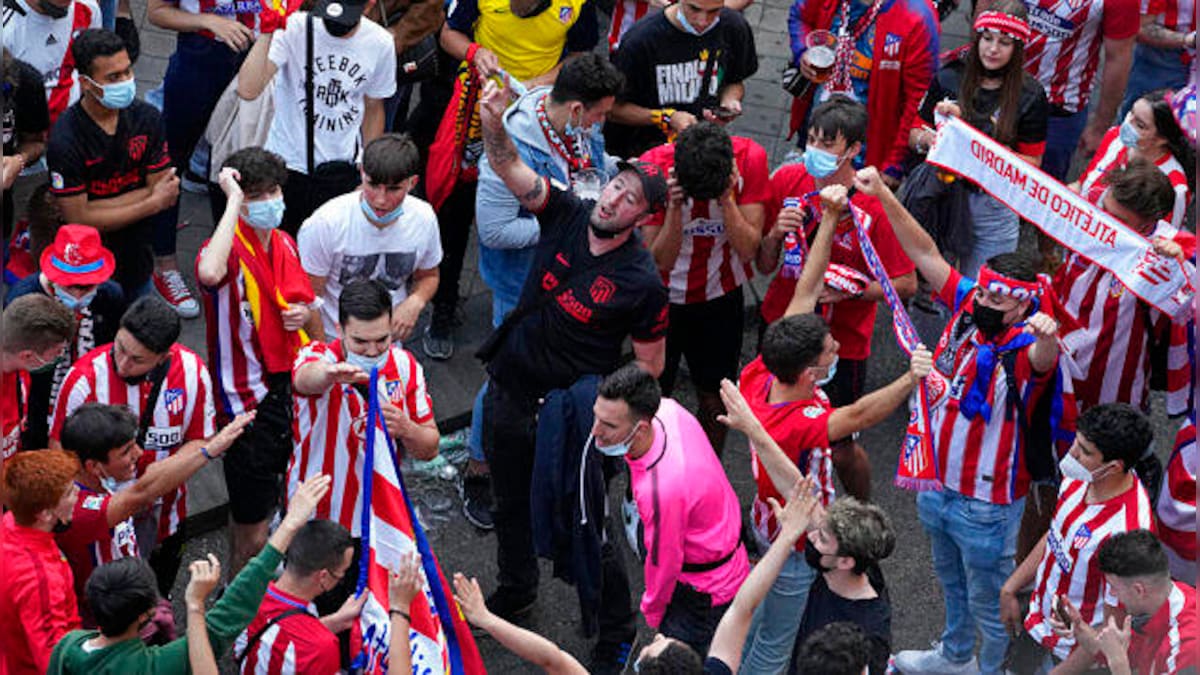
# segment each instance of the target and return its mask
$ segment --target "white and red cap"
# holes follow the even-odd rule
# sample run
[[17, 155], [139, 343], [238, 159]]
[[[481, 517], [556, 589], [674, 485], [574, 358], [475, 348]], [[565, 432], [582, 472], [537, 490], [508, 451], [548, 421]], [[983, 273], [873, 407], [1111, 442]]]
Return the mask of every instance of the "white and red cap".
[[998, 11], [984, 11], [977, 16], [974, 23], [974, 31], [981, 32], [989, 30], [998, 32], [1027, 44], [1031, 36], [1031, 32], [1028, 24], [1024, 19]]

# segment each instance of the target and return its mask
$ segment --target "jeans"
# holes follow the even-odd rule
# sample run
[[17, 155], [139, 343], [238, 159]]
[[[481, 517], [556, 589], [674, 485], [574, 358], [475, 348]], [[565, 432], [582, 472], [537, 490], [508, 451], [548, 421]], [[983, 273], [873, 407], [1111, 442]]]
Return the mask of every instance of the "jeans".
[[[190, 159], [197, 143], [204, 133], [216, 104], [238, 70], [246, 54], [233, 51], [223, 43], [192, 33], [180, 33], [177, 38], [176, 51], [170, 58], [162, 87], [162, 121], [169, 154], [178, 176], [182, 178], [189, 167]], [[175, 255], [179, 205], [177, 201], [164, 216], [164, 225], [156, 228], [153, 242], [156, 256]]]
[[779, 575], [760, 605], [755, 611], [747, 635], [742, 657], [741, 672], [769, 675], [783, 672], [788, 666], [809, 592], [818, 572], [806, 563], [803, 553], [793, 551], [784, 563]]
[[1041, 167], [1047, 173], [1060, 182], [1064, 182], [1080, 138], [1087, 122], [1088, 110], [1084, 108], [1077, 112], [1066, 116], [1051, 115], [1048, 121], [1046, 145]]
[[978, 667], [983, 674], [1002, 673], [1010, 638], [1000, 618], [1000, 588], [1013, 571], [1016, 542], [1024, 505], [1024, 497], [1008, 505], [993, 504], [967, 497], [954, 490], [920, 492], [917, 498], [918, 517], [931, 540], [933, 565], [944, 596], [946, 625], [941, 637], [943, 655], [952, 662], [965, 663], [971, 659], [976, 640], [976, 628], [983, 635]]
[[101, 12], [101, 27], [107, 30], [111, 31], [115, 30], [115, 24], [118, 4], [117, 0], [98, 0], [98, 5]]
[[1125, 97], [1119, 109], [1118, 119], [1123, 119], [1136, 100], [1148, 92], [1164, 88], [1175, 90], [1185, 85], [1188, 80], [1190, 64], [1185, 64], [1182, 59], [1182, 49], [1165, 49], [1138, 44], [1135, 48], [1133, 61]]
[[974, 235], [974, 245], [971, 254], [960, 262], [959, 269], [963, 275], [973, 279], [977, 278], [979, 269], [987, 260], [996, 255], [1016, 251], [1020, 233], [1018, 215], [1004, 204], [987, 193], [981, 192], [969, 192], [968, 200]]

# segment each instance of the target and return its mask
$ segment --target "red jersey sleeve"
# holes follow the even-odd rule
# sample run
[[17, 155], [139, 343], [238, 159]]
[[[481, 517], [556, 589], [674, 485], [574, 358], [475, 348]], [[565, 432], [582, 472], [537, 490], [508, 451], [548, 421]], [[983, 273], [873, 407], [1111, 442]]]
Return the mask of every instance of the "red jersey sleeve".
[[[1139, 0], [1105, 0], [1104, 4], [1102, 22], [1102, 34], [1105, 39], [1123, 40], [1133, 37], [1140, 31]], [[1155, 0], [1150, 0], [1153, 7]]]
[[197, 387], [194, 393], [195, 399], [192, 415], [184, 435], [185, 440], [196, 440], [208, 438], [215, 433], [215, 403], [212, 396], [212, 389], [211, 376], [207, 368], [197, 355]]
[[295, 385], [296, 377], [302, 367], [315, 362], [325, 360], [334, 361], [330, 357], [331, 353], [329, 347], [325, 344], [317, 341], [313, 341], [302, 348], [298, 353], [292, 372], [292, 378], [293, 388]]
[[741, 178], [741, 185], [738, 197], [738, 204], [766, 204], [772, 200], [772, 188], [769, 170], [768, 160], [765, 150], [762, 146], [750, 139], [737, 137], [734, 141], [738, 172]]
[[72, 548], [80, 550], [93, 543], [109, 538], [111, 529], [107, 521], [107, 512], [111, 499], [111, 495], [99, 495], [94, 493], [81, 491], [74, 508], [71, 525], [66, 531], [58, 535], [60, 545], [64, 548]]
[[[910, 38], [904, 41], [903, 88], [899, 103], [899, 109], [891, 112], [899, 115], [900, 122], [895, 138], [890, 140], [890, 147], [882, 169], [890, 173], [903, 172], [903, 166], [909, 155], [909, 133], [921, 103], [935, 76], [937, 64], [938, 24], [931, 15], [932, 26], [921, 21], [916, 22]], [[880, 36], [877, 40], [876, 54], [881, 53], [880, 47], [884, 38]]]
[[65, 417], [77, 408], [93, 398], [91, 383], [84, 374], [81, 361], [77, 360], [75, 365], [68, 372], [60, 388], [54, 407], [49, 433], [49, 439], [60, 440]]

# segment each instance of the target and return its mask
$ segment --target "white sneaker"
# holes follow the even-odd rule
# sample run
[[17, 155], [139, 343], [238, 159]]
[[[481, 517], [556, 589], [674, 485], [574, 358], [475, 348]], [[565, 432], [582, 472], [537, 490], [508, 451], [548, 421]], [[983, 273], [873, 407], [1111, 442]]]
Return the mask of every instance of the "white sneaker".
[[952, 663], [943, 656], [940, 643], [934, 643], [933, 648], [929, 650], [908, 650], [900, 652], [894, 656], [893, 662], [896, 669], [905, 675], [962, 675], [980, 673], [976, 660], [973, 655], [966, 663]]

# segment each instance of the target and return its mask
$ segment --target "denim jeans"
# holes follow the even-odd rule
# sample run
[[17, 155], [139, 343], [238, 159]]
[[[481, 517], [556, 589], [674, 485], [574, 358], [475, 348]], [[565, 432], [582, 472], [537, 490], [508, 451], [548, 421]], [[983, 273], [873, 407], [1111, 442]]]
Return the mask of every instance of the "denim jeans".
[[971, 214], [974, 242], [972, 253], [960, 263], [959, 269], [962, 274], [973, 279], [977, 278], [980, 267], [993, 256], [1017, 250], [1020, 231], [1018, 215], [1004, 204], [987, 193], [981, 192], [971, 192], [968, 196], [969, 209]]
[[976, 640], [976, 628], [982, 635], [979, 663], [980, 671], [986, 675], [1003, 672], [1009, 636], [1000, 618], [1000, 588], [1013, 571], [1016, 542], [1023, 511], [1024, 497], [1008, 505], [994, 504], [966, 497], [954, 490], [920, 492], [917, 498], [918, 517], [931, 540], [933, 565], [944, 596], [946, 625], [941, 637], [943, 655], [952, 662], [964, 663], [971, 659]]
[[790, 661], [801, 618], [805, 610], [808, 594], [817, 574], [816, 570], [807, 564], [802, 553], [793, 551], [786, 560], [777, 579], [755, 612], [748, 632], [742, 656], [741, 672], [769, 675], [784, 672]]
[[1067, 173], [1070, 169], [1072, 159], [1088, 118], [1088, 110], [1085, 108], [1073, 114], [1065, 116], [1049, 116], [1046, 145], [1041, 167], [1044, 171], [1057, 180], [1064, 182]]
[[1123, 119], [1136, 100], [1148, 92], [1163, 88], [1178, 89], [1187, 83], [1189, 74], [1189, 66], [1183, 63], [1181, 49], [1163, 49], [1139, 44], [1135, 46], [1134, 57], [1125, 97], [1119, 109], [1118, 119]]

